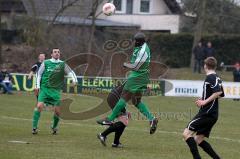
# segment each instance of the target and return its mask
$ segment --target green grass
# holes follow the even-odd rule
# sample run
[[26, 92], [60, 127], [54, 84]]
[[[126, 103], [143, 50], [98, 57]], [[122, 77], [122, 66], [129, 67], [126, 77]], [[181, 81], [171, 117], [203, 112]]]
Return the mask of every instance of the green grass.
[[[203, 69], [201, 74], [195, 73], [194, 74], [191, 68], [183, 68], [173, 69], [171, 68], [166, 75], [166, 78], [169, 79], [187, 80], [201, 80], [201, 81], [205, 79], [205, 75]], [[223, 81], [233, 81], [233, 77], [232, 72], [226, 71], [217, 71], [217, 74], [221, 77]]]
[[[188, 159], [192, 158], [188, 149], [181, 135], [184, 128], [192, 116], [196, 113], [197, 109], [193, 104], [194, 98], [156, 97], [147, 97], [142, 100], [150, 106], [152, 111], [162, 113], [157, 132], [153, 135], [149, 135], [149, 126], [147, 121], [141, 120], [137, 120], [136, 109], [132, 106], [128, 106], [129, 110], [135, 115], [123, 135], [121, 141], [126, 147], [122, 149], [114, 149], [110, 147], [113, 139], [112, 134], [107, 141], [108, 147], [103, 147], [96, 138], [96, 134], [104, 130], [104, 127], [98, 125], [94, 122], [98, 117], [85, 121], [61, 121], [59, 134], [55, 136], [51, 135], [49, 127], [50, 125], [52, 114], [50, 111], [43, 111], [40, 122], [40, 133], [34, 137], [31, 133], [31, 123], [32, 111], [36, 102], [35, 97], [30, 93], [19, 92], [14, 95], [0, 95], [0, 135], [0, 158], [9, 159], [96, 159], [128, 159]], [[220, 103], [220, 118], [213, 130], [209, 141], [221, 156], [226, 159], [237, 159], [240, 154], [239, 150], [240, 142], [240, 129], [239, 124], [240, 118], [239, 114], [240, 110], [239, 103], [226, 99], [222, 99]], [[94, 104], [100, 101], [98, 98], [68, 95], [75, 100], [71, 108], [72, 111], [80, 111], [88, 109]], [[11, 143], [8, 141], [26, 141], [31, 144]], [[210, 158], [202, 151], [200, 151], [202, 158]], [[178, 114], [178, 119], [177, 117], [172, 114]], [[185, 114], [182, 116], [179, 114]]]

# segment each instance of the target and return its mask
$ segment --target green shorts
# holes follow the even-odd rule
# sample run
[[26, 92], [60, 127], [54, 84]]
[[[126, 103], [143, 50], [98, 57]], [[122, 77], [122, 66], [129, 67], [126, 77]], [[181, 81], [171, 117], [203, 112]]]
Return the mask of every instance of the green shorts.
[[38, 102], [42, 102], [46, 104], [47, 106], [49, 105], [56, 106], [60, 106], [61, 93], [60, 90], [52, 88], [41, 87], [40, 90], [38, 98]]
[[132, 93], [137, 93], [145, 91], [147, 87], [147, 85], [149, 82], [149, 78], [148, 73], [144, 73], [132, 72], [129, 76], [125, 84], [123, 89]]

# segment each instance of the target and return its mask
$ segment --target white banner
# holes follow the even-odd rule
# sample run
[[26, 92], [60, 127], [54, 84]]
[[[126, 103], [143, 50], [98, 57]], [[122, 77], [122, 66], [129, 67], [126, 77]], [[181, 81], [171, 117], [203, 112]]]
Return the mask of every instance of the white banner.
[[[202, 96], [203, 86], [203, 81], [184, 80], [166, 80], [165, 91], [166, 89], [165, 96], [175, 96], [192, 97], [200, 97]], [[223, 82], [223, 86], [225, 94], [225, 98], [240, 98], [240, 83], [238, 82]]]

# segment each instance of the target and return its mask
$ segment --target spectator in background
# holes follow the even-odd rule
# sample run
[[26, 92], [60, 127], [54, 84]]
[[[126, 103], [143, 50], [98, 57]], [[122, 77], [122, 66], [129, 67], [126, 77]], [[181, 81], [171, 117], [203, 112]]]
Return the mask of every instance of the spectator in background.
[[29, 81], [31, 79], [32, 79], [33, 74], [37, 72], [39, 67], [40, 67], [42, 63], [45, 59], [45, 54], [44, 53], [40, 53], [38, 57], [38, 61], [31, 67], [31, 70], [28, 76]]
[[200, 72], [201, 74], [201, 68], [203, 67], [204, 53], [204, 49], [202, 45], [202, 44], [201, 40], [200, 42], [198, 42], [197, 46], [195, 46], [193, 50], [195, 60], [194, 58], [194, 74], [197, 70], [199, 74]]
[[[236, 63], [235, 66], [235, 68], [233, 72], [233, 78], [234, 82], [240, 82], [240, 64], [238, 63]], [[239, 101], [240, 99], [235, 99], [233, 100]]]
[[207, 45], [204, 51], [205, 53], [205, 59], [209, 57], [215, 57], [215, 51], [213, 47], [212, 48], [212, 43], [209, 41], [207, 44]]
[[7, 70], [5, 67], [2, 67], [2, 69], [0, 73], [0, 85], [3, 89], [3, 93], [12, 94], [12, 76]]

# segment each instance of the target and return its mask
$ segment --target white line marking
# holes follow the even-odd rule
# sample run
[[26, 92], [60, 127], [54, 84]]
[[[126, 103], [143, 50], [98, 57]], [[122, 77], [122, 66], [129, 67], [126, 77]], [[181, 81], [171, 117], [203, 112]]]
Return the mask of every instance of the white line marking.
[[12, 143], [25, 144], [30, 144], [30, 142], [24, 141], [12, 140], [14, 141], [9, 141], [7, 142]]
[[[99, 128], [99, 126], [97, 125], [82, 124], [78, 123], [62, 122], [60, 123], [64, 125], [65, 125], [82, 126], [95, 128]], [[225, 141], [229, 142], [233, 142], [240, 143], [240, 139], [233, 139], [224, 137], [220, 137], [216, 136], [214, 137], [210, 137], [213, 139]], [[0, 116], [1, 118], [6, 119], [17, 120], [28, 121], [32, 121], [32, 119], [21, 118], [15, 117], [4, 116]], [[181, 136], [182, 133], [173, 131], [169, 131], [157, 130], [156, 133], [167, 134], [173, 134]], [[133, 131], [137, 131], [148, 132], [148, 130], [139, 129], [133, 128], [128, 128], [127, 130]]]

